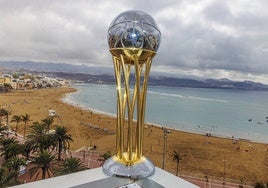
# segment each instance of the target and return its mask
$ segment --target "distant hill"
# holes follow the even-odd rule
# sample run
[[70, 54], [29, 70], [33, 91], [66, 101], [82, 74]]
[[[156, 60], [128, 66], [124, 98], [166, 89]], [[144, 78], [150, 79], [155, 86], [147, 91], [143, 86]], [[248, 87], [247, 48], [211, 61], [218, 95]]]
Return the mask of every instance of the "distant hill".
[[[204, 81], [201, 81], [192, 79], [174, 78], [168, 77], [150, 76], [148, 83], [149, 85], [156, 86], [182, 87], [206, 88], [229, 89], [252, 90], [267, 90], [268, 92], [268, 85], [266, 85], [259, 83], [249, 81], [237, 82], [226, 79], [217, 80], [215, 79], [208, 79]], [[111, 74], [104, 74], [96, 75], [81, 73], [70, 73], [58, 72], [54, 72], [49, 76], [54, 76], [67, 79], [69, 80], [73, 80], [75, 82], [96, 83], [111, 84], [115, 84], [115, 79], [113, 75]], [[135, 80], [134, 79], [133, 75], [131, 80]]]
[[35, 71], [54, 72], [66, 72], [77, 73], [81, 73], [98, 74], [111, 72], [112, 68], [98, 67], [92, 67], [84, 65], [76, 65], [61, 63], [40, 62], [24, 61], [0, 61], [0, 70], [3, 69], [8, 69], [15, 70], [24, 69], [30, 71]]
[[[115, 79], [113, 75], [113, 67], [102, 68], [104, 67], [91, 67], [84, 65], [74, 65], [57, 63], [37, 62], [26, 61], [22, 62], [16, 61], [0, 61], [0, 70], [16, 70], [23, 69], [38, 74], [46, 74], [52, 77], [58, 77], [70, 80], [74, 82], [96, 83], [115, 84]], [[226, 78], [220, 79], [219, 80], [215, 79], [200, 80], [192, 79], [169, 77], [151, 74], [149, 80], [149, 85], [158, 86], [183, 87], [206, 88], [229, 89], [255, 90], [268, 90], [268, 85], [263, 84], [250, 81], [242, 81], [244, 82], [233, 81]], [[133, 81], [133, 75], [132, 78]]]

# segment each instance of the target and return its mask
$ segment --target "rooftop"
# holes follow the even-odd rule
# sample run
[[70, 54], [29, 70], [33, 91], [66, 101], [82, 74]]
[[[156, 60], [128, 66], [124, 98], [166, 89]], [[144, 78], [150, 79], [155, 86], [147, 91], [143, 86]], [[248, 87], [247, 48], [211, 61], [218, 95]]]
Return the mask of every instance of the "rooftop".
[[113, 177], [107, 176], [103, 171], [101, 167], [92, 169], [71, 174], [52, 178], [47, 179], [30, 183], [19, 185], [14, 187], [19, 188], [34, 188], [32, 187], [44, 188], [51, 187], [64, 188], [68, 187], [73, 188], [99, 188], [97, 187], [106, 188], [139, 188], [143, 187], [150, 188], [150, 187], [157, 188], [161, 188], [165, 187], [172, 188], [197, 188], [197, 186], [190, 183], [161, 169], [156, 166], [155, 172], [153, 175], [147, 178], [138, 180], [134, 182], [134, 180]]

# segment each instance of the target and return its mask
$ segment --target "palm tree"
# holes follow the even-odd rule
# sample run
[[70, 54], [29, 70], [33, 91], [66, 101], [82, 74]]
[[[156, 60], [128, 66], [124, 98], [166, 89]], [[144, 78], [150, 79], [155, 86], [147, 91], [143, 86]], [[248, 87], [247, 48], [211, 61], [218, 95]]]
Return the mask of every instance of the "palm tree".
[[1, 134], [8, 129], [8, 127], [3, 125], [0, 121], [0, 132]]
[[15, 141], [17, 140], [13, 137], [9, 138], [4, 138], [0, 139], [0, 145], [3, 147], [1, 148], [5, 147], [5, 146], [10, 144], [11, 143], [17, 142], [19, 141]]
[[54, 176], [54, 171], [56, 167], [57, 166], [58, 166], [56, 159], [55, 161], [55, 157], [52, 153], [45, 150], [42, 150], [37, 156], [33, 158], [33, 161], [29, 164], [32, 164], [32, 166], [29, 170], [31, 177], [31, 179], [34, 175], [36, 181], [39, 177], [40, 179], [40, 174], [41, 172], [41, 177], [42, 179], [49, 178]]
[[48, 117], [45, 119], [41, 120], [47, 127], [47, 131], [48, 133], [52, 125], [54, 120], [53, 119], [52, 117]]
[[55, 133], [54, 132], [53, 137], [55, 141], [56, 143], [57, 141], [58, 151], [58, 160], [61, 160], [61, 153], [63, 149], [69, 149], [70, 143], [70, 141], [74, 141], [73, 140], [70, 134], [68, 134], [68, 129], [66, 127], [62, 126], [56, 126]]
[[4, 164], [4, 166], [8, 168], [9, 170], [9, 172], [14, 171], [19, 172], [20, 168], [20, 166], [24, 166], [26, 165], [25, 160], [25, 159], [17, 157], [19, 156], [14, 156], [16, 157], [13, 157], [7, 160]]
[[182, 160], [182, 158], [179, 153], [180, 152], [174, 151], [173, 152], [173, 161], [175, 161], [177, 165], [176, 166], [176, 176], [178, 176], [179, 164], [180, 160]]
[[30, 153], [35, 149], [32, 143], [33, 142], [31, 142], [27, 140], [22, 146], [22, 153], [26, 158], [26, 160], [29, 160], [30, 154]]
[[32, 144], [32, 148], [35, 150], [39, 150], [41, 151], [46, 150], [51, 146], [55, 145], [55, 142], [52, 135], [48, 134], [47, 133], [47, 125], [46, 125], [43, 123], [38, 122], [34, 122], [31, 126], [31, 130], [29, 134], [27, 136], [27, 141]]
[[26, 130], [26, 126], [29, 121], [31, 121], [30, 118], [31, 117], [27, 114], [23, 115], [25, 116], [21, 115], [21, 119], [24, 123], [24, 130], [23, 137], [25, 140]]
[[2, 166], [1, 168], [0, 166], [0, 186], [1, 188], [4, 187], [15, 185], [19, 183], [19, 182], [16, 181], [16, 177], [18, 176], [18, 173], [15, 171], [8, 172], [7, 168]]
[[15, 115], [14, 115], [11, 120], [11, 122], [16, 122], [15, 134], [17, 137], [18, 124], [21, 120], [21, 116]]
[[22, 151], [22, 147], [17, 140], [16, 141], [14, 137], [10, 138], [4, 138], [0, 140], [0, 145], [2, 145], [1, 152], [2, 150], [1, 156], [3, 156], [5, 160], [9, 160], [8, 159], [19, 155]]
[[68, 174], [80, 171], [87, 169], [84, 165], [82, 161], [78, 158], [74, 157], [69, 157], [71, 158], [66, 158], [61, 165], [60, 169], [58, 170], [57, 174], [62, 175]]
[[0, 122], [1, 124], [2, 117], [5, 117], [6, 119], [6, 126], [8, 126], [8, 124], [9, 120], [8, 122], [9, 116], [9, 111], [3, 108], [1, 109], [0, 110], [0, 118], [1, 116]]

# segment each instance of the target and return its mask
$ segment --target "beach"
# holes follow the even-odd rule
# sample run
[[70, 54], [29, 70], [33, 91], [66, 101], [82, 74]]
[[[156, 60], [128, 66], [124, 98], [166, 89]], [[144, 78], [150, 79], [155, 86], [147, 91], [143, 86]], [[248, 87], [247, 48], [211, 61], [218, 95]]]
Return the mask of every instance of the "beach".
[[[171, 133], [167, 134], [167, 144], [165, 170], [175, 174], [176, 172], [176, 163], [173, 159], [173, 152], [176, 151], [182, 156], [179, 165], [179, 175], [191, 175], [203, 178], [205, 177], [222, 180], [224, 175], [226, 179], [232, 179], [241, 180], [244, 182], [255, 182], [259, 181], [264, 182], [268, 182], [268, 146], [265, 144], [252, 142], [245, 140], [239, 140], [215, 137], [212, 135], [205, 135], [190, 133], [171, 129]], [[32, 121], [28, 124], [28, 128], [33, 121], [40, 121], [49, 116], [49, 110], [55, 110], [56, 115], [53, 126], [57, 125], [62, 125], [68, 128], [74, 141], [71, 145], [71, 149], [75, 150], [85, 146], [96, 146], [98, 151], [102, 153], [109, 151], [114, 154], [115, 152], [115, 129], [116, 121], [115, 117], [80, 108], [74, 104], [73, 105], [65, 103], [62, 100], [66, 93], [75, 92], [75, 89], [68, 87], [62, 87], [60, 88], [54, 88], [35, 90], [29, 90], [15, 91], [0, 94], [0, 105], [10, 111], [10, 120], [13, 115], [22, 115], [29, 114]], [[164, 138], [162, 128], [154, 125], [148, 124], [145, 129], [143, 153], [147, 157], [152, 160], [155, 165], [161, 168], [162, 166]], [[19, 131], [22, 135], [23, 129], [23, 121], [19, 125]], [[15, 123], [10, 123], [10, 127], [15, 128]]]

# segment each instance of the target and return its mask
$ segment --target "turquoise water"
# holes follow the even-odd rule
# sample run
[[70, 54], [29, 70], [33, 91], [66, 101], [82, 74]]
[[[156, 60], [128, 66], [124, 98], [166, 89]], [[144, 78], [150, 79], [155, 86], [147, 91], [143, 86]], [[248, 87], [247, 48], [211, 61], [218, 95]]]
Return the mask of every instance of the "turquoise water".
[[[211, 89], [189, 88], [155, 86], [148, 88], [146, 114], [146, 121], [156, 125], [164, 126], [190, 132], [194, 132], [203, 134], [210, 133], [213, 135], [225, 137], [234, 137], [252, 140], [253, 141], [268, 143], [268, 124], [265, 119], [268, 115], [268, 92], [262, 91], [228, 90], [230, 89]], [[107, 85], [85, 84], [76, 84], [72, 86], [78, 90], [78, 92], [67, 95], [65, 101], [84, 108], [89, 108], [101, 112], [112, 114], [116, 114], [116, 93], [115, 86]]]

